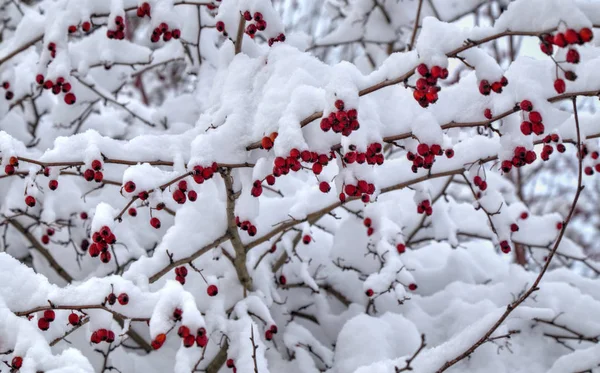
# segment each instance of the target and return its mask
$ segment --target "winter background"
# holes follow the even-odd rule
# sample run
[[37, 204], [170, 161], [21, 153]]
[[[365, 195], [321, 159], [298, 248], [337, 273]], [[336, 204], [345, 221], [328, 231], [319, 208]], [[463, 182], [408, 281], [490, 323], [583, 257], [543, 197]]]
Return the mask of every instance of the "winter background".
[[401, 372], [600, 372], [600, 182], [600, 121], [598, 97], [600, 89], [600, 0], [0, 0], [0, 372], [396, 373]]

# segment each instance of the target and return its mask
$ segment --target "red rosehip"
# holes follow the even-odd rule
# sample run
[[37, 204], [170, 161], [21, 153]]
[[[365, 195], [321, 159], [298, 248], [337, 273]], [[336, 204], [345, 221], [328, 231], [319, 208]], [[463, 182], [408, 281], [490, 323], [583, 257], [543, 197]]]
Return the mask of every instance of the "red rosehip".
[[75, 313], [71, 313], [68, 318], [69, 323], [74, 326], [78, 325], [80, 321], [80, 317], [76, 314]]
[[26, 196], [25, 201], [26, 205], [28, 205], [30, 207], [34, 207], [36, 204], [36, 199], [32, 196]]
[[155, 228], [155, 229], [159, 229], [161, 227], [161, 223], [159, 219], [155, 217], [152, 217], [150, 221], [151, 226]]
[[12, 359], [11, 364], [11, 366], [12, 368], [17, 370], [21, 368], [23, 360], [22, 357], [18, 356], [16, 356]]
[[399, 243], [396, 245], [397, 251], [400, 255], [401, 254], [405, 252], [406, 251], [406, 247], [405, 244], [401, 243]]
[[127, 305], [129, 301], [129, 297], [128, 294], [124, 293], [122, 293], [118, 296], [118, 300], [119, 304], [123, 305]]
[[44, 318], [40, 318], [39, 320], [38, 318], [38, 328], [43, 331], [45, 331], [49, 329], [50, 324], [48, 320]]
[[560, 79], [556, 79], [554, 83], [554, 87], [557, 93], [561, 94], [565, 92], [566, 88], [566, 84], [565, 84], [564, 80]]
[[367, 289], [365, 293], [367, 297], [372, 297], [374, 295], [374, 291], [371, 289]]
[[322, 181], [319, 185], [319, 187], [320, 191], [324, 193], [328, 193], [329, 192], [331, 188], [328, 182], [324, 181]]
[[426, 64], [420, 63], [417, 68], [417, 72], [422, 76], [428, 76], [429, 74], [429, 70]]
[[218, 293], [218, 289], [216, 285], [212, 284], [207, 287], [207, 294], [212, 297], [216, 296]]
[[417, 290], [417, 285], [414, 283], [410, 283], [408, 287], [410, 291], [414, 291]]
[[230, 368], [234, 368], [235, 366], [234, 360], [232, 359], [227, 359], [226, 364], [227, 367]]
[[573, 49], [569, 49], [566, 56], [566, 61], [570, 63], [576, 64], [580, 62], [580, 56], [577, 50]]
[[303, 236], [302, 240], [305, 245], [308, 245], [311, 241], [312, 239], [310, 235], [307, 234]]
[[196, 341], [196, 339], [193, 335], [189, 334], [183, 337], [183, 343], [184, 347], [189, 348], [193, 346]]
[[593, 38], [593, 32], [590, 28], [584, 27], [586, 28], [582, 28], [579, 32], [579, 36], [584, 43], [587, 42], [591, 41]]

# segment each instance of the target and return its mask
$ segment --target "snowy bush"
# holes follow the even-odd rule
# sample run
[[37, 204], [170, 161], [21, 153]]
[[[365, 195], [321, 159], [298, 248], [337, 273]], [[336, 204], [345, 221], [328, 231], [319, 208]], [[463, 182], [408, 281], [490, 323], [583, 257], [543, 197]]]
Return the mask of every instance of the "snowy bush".
[[593, 175], [600, 171], [600, 115], [596, 113], [600, 91], [600, 44], [593, 31], [600, 26], [600, 2], [593, 0], [349, 0], [27, 0], [3, 0], [0, 51], [0, 215], [0, 372], [284, 372], [288, 373], [509, 372], [600, 372], [600, 294], [598, 252], [600, 186]]

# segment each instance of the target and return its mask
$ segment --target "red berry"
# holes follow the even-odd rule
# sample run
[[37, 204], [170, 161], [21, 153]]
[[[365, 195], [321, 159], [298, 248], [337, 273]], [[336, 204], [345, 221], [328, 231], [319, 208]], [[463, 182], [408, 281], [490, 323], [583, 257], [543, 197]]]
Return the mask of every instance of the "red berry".
[[102, 182], [103, 178], [103, 173], [100, 171], [96, 171], [94, 174], [94, 181], [100, 183], [98, 182]]
[[367, 289], [365, 293], [367, 297], [372, 297], [374, 293], [375, 292], [371, 289]]
[[118, 296], [118, 300], [119, 304], [123, 305], [127, 305], [129, 301], [129, 297], [126, 293], [122, 293]]
[[587, 175], [593, 175], [594, 171], [593, 171], [592, 167], [588, 166], [586, 168], [585, 166], [584, 173]]
[[25, 201], [26, 204], [30, 207], [34, 207], [36, 204], [36, 199], [32, 196], [26, 196]]
[[569, 44], [577, 44], [579, 41], [579, 35], [576, 31], [572, 29], [568, 29], [564, 34], [566, 42]]
[[235, 366], [234, 360], [232, 359], [227, 359], [226, 364], [227, 367], [230, 368], [234, 368]]
[[128, 193], [132, 193], [134, 192], [136, 188], [136, 184], [132, 181], [127, 181], [124, 186], [125, 191]]
[[323, 182], [320, 183], [319, 186], [320, 191], [324, 193], [328, 193], [329, 192], [331, 188], [328, 182], [323, 181]]
[[196, 341], [196, 338], [188, 332], [188, 335], [183, 336], [183, 343], [184, 347], [189, 348], [193, 346]]
[[102, 263], [106, 263], [110, 262], [112, 254], [108, 251], [103, 251], [105, 252], [101, 252], [100, 257], [100, 259]]
[[159, 219], [155, 217], [152, 217], [150, 221], [151, 226], [155, 228], [155, 229], [159, 229], [161, 227], [161, 223]]
[[398, 243], [396, 246], [398, 253], [401, 254], [405, 252], [406, 251], [406, 247], [405, 244], [401, 243]]
[[337, 109], [341, 111], [344, 110], [345, 104], [343, 100], [338, 99], [338, 100], [335, 101], [334, 105]]
[[222, 32], [225, 30], [225, 25], [223, 21], [219, 21], [216, 23], [216, 27], [217, 31]]
[[39, 320], [38, 318], [38, 328], [43, 331], [45, 331], [49, 329], [49, 321], [44, 318], [40, 318]]
[[482, 95], [489, 95], [491, 90], [491, 85], [490, 87], [489, 81], [485, 80], [481, 80], [479, 84], [479, 90]]
[[302, 240], [305, 245], [308, 245], [311, 241], [312, 239], [310, 235], [307, 234], [303, 236]]
[[11, 364], [12, 368], [17, 370], [21, 368], [23, 360], [22, 357], [18, 356], [16, 356], [12, 359]]
[[561, 48], [566, 46], [567, 44], [567, 42], [563, 33], [558, 33], [556, 34], [555, 35], [553, 41], [554, 44]]
[[207, 290], [207, 294], [212, 297], [217, 295], [218, 293], [218, 289], [216, 285], [212, 284], [208, 286]]
[[528, 121], [523, 121], [520, 126], [520, 129], [524, 136], [525, 135], [530, 135], [532, 132], [532, 123]]
[[566, 61], [570, 63], [576, 64], [580, 62], [580, 56], [577, 50], [573, 49], [569, 49], [566, 56]]
[[540, 113], [536, 111], [533, 111], [529, 113], [529, 121], [533, 123], [541, 123], [542, 121], [542, 117]]
[[560, 79], [556, 79], [554, 83], [554, 87], [557, 93], [561, 94], [565, 92], [566, 88], [566, 84], [565, 84], [564, 80]]
[[591, 41], [593, 38], [593, 33], [591, 29], [586, 27], [587, 28], [582, 28], [579, 32], [579, 36], [584, 43], [587, 42]]
[[74, 326], [79, 324], [80, 320], [80, 317], [76, 314], [75, 313], [71, 313], [68, 318], [69, 323]]
[[410, 283], [408, 287], [410, 291], [414, 291], [417, 290], [417, 285], [414, 283]]
[[429, 74], [429, 70], [426, 64], [421, 63], [423, 64], [419, 64], [417, 68], [417, 72], [422, 76], [428, 76]]
[[179, 189], [178, 189], [174, 191], [172, 197], [173, 195], [174, 202], [175, 200], [178, 204], [182, 204], [186, 202], [186, 195]]
[[82, 30], [85, 32], [89, 32], [91, 28], [91, 23], [88, 21], [86, 21], [82, 23]]
[[178, 328], [178, 335], [182, 338], [186, 337], [186, 336], [190, 335], [190, 330], [187, 326], [183, 325]]
[[55, 320], [55, 312], [52, 310], [48, 310], [44, 311], [44, 318], [49, 322], [51, 322]]
[[196, 343], [199, 347], [203, 348], [207, 345], [208, 341], [208, 336], [207, 338], [206, 334], [199, 334], [196, 338]]
[[484, 111], [484, 115], [486, 119], [492, 119], [492, 114], [491, 109], [487, 108]]

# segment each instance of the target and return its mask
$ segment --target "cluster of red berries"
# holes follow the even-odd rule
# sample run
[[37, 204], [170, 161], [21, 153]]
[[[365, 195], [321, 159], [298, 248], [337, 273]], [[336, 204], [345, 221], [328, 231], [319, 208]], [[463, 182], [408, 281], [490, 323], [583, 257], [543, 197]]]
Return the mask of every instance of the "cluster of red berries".
[[52, 228], [47, 228], [46, 233], [45, 235], [42, 235], [41, 239], [42, 243], [46, 245], [48, 244], [50, 240], [50, 236], [53, 236], [55, 232], [56, 231]]
[[441, 89], [441, 87], [437, 85], [438, 79], [445, 80], [448, 76], [448, 69], [435, 65], [429, 69], [426, 64], [421, 63], [417, 68], [417, 72], [421, 77], [416, 81], [415, 88], [413, 92], [413, 96], [420, 105], [425, 108], [429, 106], [429, 104], [434, 104], [438, 99], [438, 93]]
[[5, 165], [5, 169], [4, 170], [7, 175], [13, 175], [16, 171], [16, 169], [18, 166], [19, 165], [18, 158], [14, 156], [11, 156], [7, 165]]
[[103, 341], [110, 343], [114, 342], [115, 338], [115, 334], [112, 330], [102, 329], [97, 329], [99, 330], [93, 332], [90, 338], [90, 342], [96, 344], [98, 344]]
[[[150, 221], [150, 225], [154, 228], [156, 229], [160, 229], [161, 225], [161, 221], [156, 217], [151, 217]], [[137, 212], [136, 213], [137, 215]]]
[[[84, 21], [81, 25], [81, 27], [82, 31], [86, 32], [86, 33], [90, 31], [92, 25], [90, 21]], [[69, 26], [68, 27], [68, 33], [71, 34], [77, 32], [78, 26], [76, 25], [71, 25]]]
[[246, 11], [242, 14], [247, 22], [252, 22], [254, 19], [254, 23], [250, 23], [246, 28], [245, 32], [252, 38], [254, 38], [257, 32], [266, 30], [267, 23], [264, 19], [263, 15], [259, 12], [255, 12], [253, 17], [250, 11]]
[[45, 310], [43, 314], [43, 317], [38, 319], [38, 328], [43, 331], [45, 331], [49, 329], [50, 323], [52, 323], [55, 319], [55, 314], [54, 310]]
[[169, 26], [167, 23], [163, 22], [153, 30], [151, 38], [151, 42], [155, 43], [159, 41], [162, 34], [163, 41], [167, 42], [172, 39], [179, 39], [181, 35], [181, 31], [178, 29], [169, 30]]
[[473, 184], [481, 191], [485, 191], [487, 189], [487, 185], [488, 186], [486, 181], [482, 179], [482, 177], [478, 175], [476, 175], [473, 180]]
[[587, 147], [584, 145], [581, 152], [584, 157], [590, 154], [591, 157], [596, 163], [595, 163], [594, 167], [590, 166], [586, 166], [584, 169], [584, 173], [587, 175], [593, 175], [595, 170], [596, 172], [600, 172], [600, 162], [598, 162], [598, 161], [600, 154], [598, 151], [594, 151], [590, 153], [588, 151]]
[[89, 246], [88, 251], [91, 257], [95, 257], [100, 256], [100, 260], [104, 263], [108, 263], [111, 258], [111, 254], [108, 250], [109, 245], [113, 245], [116, 241], [116, 237], [108, 226], [103, 226], [99, 231], [92, 234], [92, 239], [93, 243]]
[[[251, 190], [251, 195], [255, 197], [259, 197], [262, 193], [263, 189], [261, 180], [255, 180], [253, 184], [253, 186]], [[273, 181], [274, 183], [274, 178], [272, 175], [268, 175], [272, 177], [273, 178], [268, 181]]]
[[210, 167], [205, 167], [198, 165], [194, 166], [193, 171], [193, 177], [194, 181], [198, 184], [202, 184], [205, 180], [209, 180], [213, 177], [214, 173], [218, 172], [218, 164], [214, 161]]
[[334, 105], [338, 112], [331, 112], [328, 117], [322, 118], [320, 123], [320, 127], [324, 132], [328, 132], [331, 128], [335, 133], [340, 133], [344, 136], [349, 136], [354, 131], [359, 130], [360, 125], [357, 119], [358, 114], [356, 109], [345, 110], [345, 105], [344, 101], [339, 99], [335, 101]]
[[436, 144], [429, 145], [424, 143], [420, 143], [417, 147], [417, 155], [409, 151], [407, 154], [407, 160], [414, 162], [410, 169], [415, 173], [417, 173], [419, 168], [430, 169], [435, 161], [436, 156], [441, 156], [445, 154], [446, 158], [451, 158], [455, 155], [453, 149], [447, 149], [444, 151], [440, 145]]
[[14, 97], [14, 93], [8, 89], [10, 89], [10, 84], [7, 80], [2, 83], [2, 87], [5, 91], [6, 90], [5, 96], [6, 100], [10, 100]]
[[417, 207], [417, 212], [420, 214], [424, 214], [424, 213], [428, 216], [432, 215], [432, 211], [433, 212], [430, 200], [426, 199], [427, 200], [423, 200]]
[[47, 47], [47, 48], [50, 52], [51, 59], [56, 57], [56, 44], [54, 42], [50, 42]]
[[93, 160], [91, 164], [91, 168], [90, 169], [86, 169], [83, 174], [84, 179], [89, 182], [94, 181], [98, 183], [103, 181], [103, 174], [101, 170], [103, 169], [103, 165], [101, 161], [99, 160]]
[[115, 17], [114, 21], [116, 26], [116, 30], [107, 30], [107, 37], [110, 39], [123, 40], [125, 37], [125, 27], [124, 18], [119, 15]]
[[265, 339], [268, 341], [272, 340], [274, 333], [275, 335], [278, 331], [278, 329], [276, 325], [271, 325], [270, 328], [265, 331]]
[[374, 194], [376, 188], [374, 184], [369, 183], [365, 180], [358, 180], [356, 185], [350, 184], [345, 184], [342, 192], [340, 193], [339, 198], [342, 203], [345, 202], [347, 196], [354, 197], [360, 196], [363, 203], [367, 203], [370, 202], [370, 196]]
[[353, 145], [349, 145], [349, 151], [344, 154], [343, 159], [344, 163], [349, 164], [356, 162], [359, 164], [362, 164], [366, 161], [370, 165], [382, 165], [384, 162], [384, 157], [382, 153], [382, 145], [379, 143], [372, 143], [367, 147], [367, 151], [364, 153], [356, 151], [356, 147]]
[[185, 279], [188, 273], [188, 271], [186, 267], [185, 266], [175, 267], [176, 280], [182, 285], [184, 285], [186, 281]]
[[268, 136], [266, 136], [262, 138], [260, 148], [262, 149], [269, 150], [273, 147], [275, 139], [278, 137], [278, 132], [273, 132]]
[[[541, 154], [541, 159], [544, 161], [548, 161], [551, 154], [553, 153], [554, 149], [550, 142], [560, 142], [560, 138], [558, 134], [552, 134], [546, 136], [543, 140], [544, 145]], [[559, 153], [563, 153], [567, 150], [564, 144], [561, 143], [556, 145], [556, 148]]]
[[136, 13], [139, 18], [142, 18], [146, 16], [151, 17], [151, 7], [149, 3], [148, 2], [144, 2], [138, 7]]
[[[179, 204], [184, 204], [188, 198], [192, 202], [196, 201], [197, 197], [197, 192], [193, 190], [188, 190], [187, 182], [185, 180], [181, 180], [178, 184], [178, 188], [173, 192], [173, 199]], [[187, 192], [187, 199], [186, 196], [186, 190]]]
[[486, 96], [490, 94], [492, 91], [496, 93], [502, 93], [503, 87], [507, 86], [508, 82], [507, 78], [503, 76], [500, 81], [498, 81], [491, 83], [487, 80], [481, 80], [479, 84], [479, 90], [481, 94]]
[[18, 370], [22, 367], [23, 359], [23, 358], [19, 356], [14, 356], [11, 362], [11, 368], [14, 370]]
[[[559, 32], [554, 35], [546, 34], [540, 36], [540, 48], [542, 52], [548, 55], [552, 55], [554, 51], [553, 48], [553, 44], [560, 48], [566, 47], [569, 45], [581, 45], [592, 40], [593, 38], [593, 31], [589, 28], [583, 28], [578, 32], [573, 29], [567, 29], [565, 33]], [[578, 62], [570, 62], [574, 64]]]
[[194, 343], [199, 347], [203, 348], [208, 344], [208, 339], [206, 329], [202, 327], [197, 330], [197, 334], [195, 337], [190, 331], [189, 327], [183, 325], [178, 328], [178, 335], [183, 339], [183, 343], [184, 347], [188, 348], [193, 347]]
[[504, 160], [501, 164], [502, 171], [506, 173], [510, 171], [513, 166], [518, 168], [524, 166], [524, 165], [533, 163], [537, 158], [537, 156], [535, 152], [531, 150], [527, 150], [524, 146], [517, 146], [514, 150], [514, 155], [512, 160]]
[[301, 152], [296, 148], [290, 150], [289, 156], [286, 158], [280, 157], [276, 157], [274, 161], [273, 172], [273, 176], [277, 177], [288, 174], [290, 170], [296, 172], [303, 168], [300, 160], [307, 163], [313, 163], [312, 170], [315, 175], [319, 175], [322, 171], [323, 167], [327, 165], [331, 158], [325, 154], [320, 154], [306, 150]]
[[287, 39], [286, 38], [285, 34], [281, 33], [276, 37], [268, 39], [268, 45], [271, 46], [275, 43], [278, 42], [283, 42]]
[[545, 126], [542, 122], [543, 119], [541, 114], [536, 111], [532, 111], [533, 107], [532, 103], [528, 100], [523, 100], [519, 105], [521, 110], [529, 112], [528, 121], [523, 121], [520, 126], [521, 132], [525, 135], [529, 135], [532, 133], [539, 135], [543, 134], [545, 130]]
[[117, 301], [121, 305], [127, 305], [129, 301], [129, 297], [127, 293], [122, 293], [118, 296], [113, 292], [112, 292], [106, 297], [105, 301], [110, 305], [114, 305]]
[[255, 236], [257, 232], [257, 228], [250, 221], [246, 220], [247, 221], [241, 221], [239, 217], [240, 216], [236, 216], [235, 220], [237, 227], [245, 231], [247, 231], [249, 236]]
[[56, 82], [52, 82], [52, 80], [46, 80], [42, 74], [36, 74], [36, 82], [40, 85], [47, 90], [51, 89], [53, 94], [57, 95], [61, 93], [65, 93], [64, 98], [64, 102], [69, 105], [73, 105], [76, 101], [76, 97], [74, 93], [70, 92], [72, 88], [71, 84], [62, 77], [57, 77]]
[[370, 236], [374, 233], [374, 229], [372, 225], [372, 219], [368, 217], [366, 217], [363, 221], [364, 226], [367, 228], [367, 235]]

